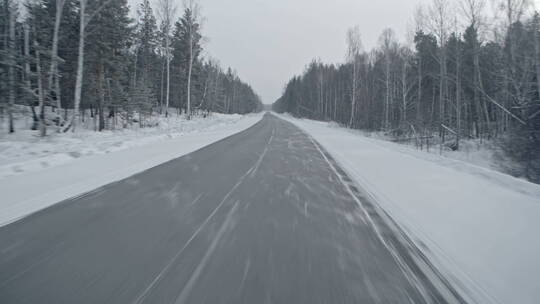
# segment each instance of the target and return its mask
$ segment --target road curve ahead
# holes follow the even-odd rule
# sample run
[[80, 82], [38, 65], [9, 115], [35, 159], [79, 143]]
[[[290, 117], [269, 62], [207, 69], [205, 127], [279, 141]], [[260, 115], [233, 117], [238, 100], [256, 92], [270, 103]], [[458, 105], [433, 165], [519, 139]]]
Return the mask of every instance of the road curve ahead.
[[0, 303], [278, 303], [440, 303], [445, 301], [425, 277], [406, 270], [414, 267], [405, 266], [408, 257], [398, 257], [380, 237], [381, 231], [373, 227], [340, 173], [310, 138], [293, 125], [267, 114], [259, 123], [247, 130], [186, 156], [76, 198], [61, 203], [0, 229]]

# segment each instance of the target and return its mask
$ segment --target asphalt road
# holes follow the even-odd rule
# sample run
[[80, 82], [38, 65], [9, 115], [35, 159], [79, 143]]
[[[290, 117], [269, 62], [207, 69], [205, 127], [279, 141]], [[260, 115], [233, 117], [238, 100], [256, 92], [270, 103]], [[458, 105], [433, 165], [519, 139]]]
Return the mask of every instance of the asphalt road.
[[349, 179], [313, 141], [293, 125], [267, 114], [260, 123], [247, 130], [186, 156], [84, 195], [58, 204], [0, 229], [0, 303], [12, 304], [25, 303], [255, 303], [445, 303], [443, 295], [414, 262], [413, 253], [388, 230], [367, 215], [375, 211], [359, 207], [358, 201], [363, 199], [356, 188], [347, 186]]

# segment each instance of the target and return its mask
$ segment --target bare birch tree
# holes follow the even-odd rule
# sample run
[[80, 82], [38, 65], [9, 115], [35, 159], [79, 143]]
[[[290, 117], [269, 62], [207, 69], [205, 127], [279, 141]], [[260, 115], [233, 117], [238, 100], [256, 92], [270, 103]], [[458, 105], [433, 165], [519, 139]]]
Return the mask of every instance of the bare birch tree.
[[158, 4], [157, 11], [158, 15], [161, 20], [162, 32], [165, 46], [163, 46], [166, 64], [166, 72], [165, 103], [165, 112], [166, 118], [168, 115], [169, 106], [170, 100], [170, 63], [172, 59], [171, 42], [171, 37], [170, 39], [173, 23], [173, 21], [176, 14], [176, 6], [173, 0], [158, 0]]
[[34, 36], [33, 42], [35, 54], [35, 59], [37, 79], [37, 94], [39, 105], [39, 128], [40, 136], [42, 137], [46, 136], [46, 129], [47, 123], [46, 125], [45, 103], [45, 99], [43, 85], [43, 81], [41, 63], [41, 48], [37, 40], [37, 37]]
[[[424, 76], [423, 73], [423, 57], [418, 55], [418, 60], [417, 64], [418, 68], [417, 83], [418, 88], [417, 89], [416, 112], [416, 119], [420, 121], [421, 115], [421, 105], [423, 96], [422, 94], [424, 81], [423, 83]], [[425, 10], [423, 6], [420, 5], [416, 7], [414, 16], [415, 28], [416, 33], [422, 32], [425, 28]]]
[[359, 26], [356, 26], [348, 30], [347, 35], [347, 41], [348, 47], [347, 56], [347, 60], [352, 66], [352, 73], [351, 102], [351, 111], [349, 123], [349, 127], [352, 127], [355, 118], [357, 97], [358, 85], [358, 77], [359, 71], [358, 63], [360, 55], [362, 51], [362, 46], [360, 30]]
[[78, 118], [82, 92], [82, 87], [84, 68], [84, 61], [85, 37], [87, 21], [86, 10], [87, 4], [87, 0], [80, 0], [79, 17], [79, 42], [78, 51], [77, 68], [76, 81], [74, 95], [74, 110], [69, 123], [68, 123], [64, 129], [64, 132], [68, 131], [70, 127], [74, 133], [76, 125]]
[[187, 116], [189, 120], [191, 117], [191, 95], [192, 79], [193, 67], [195, 59], [195, 55], [194, 50], [196, 41], [195, 40], [196, 31], [199, 29], [194, 27], [196, 25], [200, 25], [201, 20], [200, 11], [200, 6], [196, 0], [184, 0], [183, 7], [184, 5], [184, 10], [190, 10], [192, 18], [188, 25], [187, 29], [189, 38], [189, 61], [188, 65], [187, 88]]
[[439, 132], [442, 139], [444, 141], [444, 130], [443, 126], [445, 122], [445, 117], [447, 93], [447, 55], [446, 44], [448, 40], [449, 32], [449, 20], [451, 20], [451, 9], [448, 0], [432, 0], [432, 4], [429, 8], [430, 20], [430, 26], [432, 31], [438, 39], [439, 47], [439, 54], [438, 58], [439, 64]]
[[31, 75], [32, 75], [30, 65], [30, 26], [27, 22], [23, 24], [24, 36], [24, 54], [25, 58], [24, 63], [24, 74], [25, 88], [26, 92], [31, 96], [26, 99], [31, 110], [32, 114], [33, 123], [31, 129], [37, 131], [39, 123], [39, 119], [35, 111], [34, 104], [34, 98], [38, 96], [32, 88]]
[[15, 132], [13, 119], [13, 113], [15, 101], [15, 67], [16, 63], [15, 56], [16, 51], [15, 42], [15, 31], [16, 17], [15, 8], [13, 4], [8, 0], [4, 0], [5, 9], [8, 22], [8, 34], [5, 39], [7, 43], [6, 42], [8, 73], [8, 87], [9, 93], [7, 109], [8, 115], [8, 130], [10, 134]]
[[[60, 94], [59, 90], [59, 86], [57, 86], [58, 74], [57, 68], [58, 66], [58, 45], [60, 28], [63, 10], [65, 4], [65, 0], [56, 0], [55, 23], [54, 22], [53, 36], [51, 50], [50, 69], [48, 77], [48, 90], [49, 94], [55, 91], [57, 114], [57, 119], [60, 126], [62, 118], [60, 113], [62, 108]], [[52, 100], [51, 96], [48, 97]]]
[[381, 48], [384, 59], [384, 72], [385, 94], [384, 115], [384, 119], [383, 126], [384, 130], [390, 130], [390, 116], [391, 104], [393, 104], [393, 100], [392, 93], [393, 89], [391, 83], [391, 73], [392, 53], [396, 51], [397, 47], [397, 44], [394, 31], [388, 28], [384, 30], [379, 39], [379, 43]]

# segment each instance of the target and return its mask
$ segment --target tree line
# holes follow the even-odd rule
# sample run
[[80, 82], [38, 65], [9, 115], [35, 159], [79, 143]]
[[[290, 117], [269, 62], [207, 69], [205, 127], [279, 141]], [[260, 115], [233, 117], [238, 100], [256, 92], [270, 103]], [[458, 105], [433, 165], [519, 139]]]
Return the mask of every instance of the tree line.
[[540, 16], [527, 0], [462, 0], [458, 1], [434, 0], [430, 5], [418, 8], [414, 16], [415, 30], [410, 35], [409, 42], [400, 43], [392, 29], [384, 30], [375, 49], [368, 51], [363, 50], [358, 26], [347, 32], [347, 61], [341, 64], [325, 64], [315, 60], [308, 65], [302, 75], [292, 78], [285, 87], [282, 97], [273, 104], [274, 110], [312, 119], [334, 121], [351, 128], [385, 132], [398, 139], [415, 141], [418, 146], [437, 142], [441, 149], [459, 150], [462, 139], [488, 140], [498, 143], [505, 152], [521, 165], [513, 173], [540, 182]]
[[21, 5], [18, 0], [0, 0], [0, 116], [7, 116], [9, 133], [15, 132], [14, 116], [21, 107], [27, 108], [33, 119], [32, 129], [37, 130], [44, 137], [51, 128], [56, 132], [67, 132], [86, 120], [93, 120], [97, 131], [115, 128], [120, 121], [123, 126], [136, 122], [144, 127], [148, 117], [157, 113], [168, 116], [172, 110], [178, 113], [185, 113], [188, 119], [194, 114], [213, 112], [242, 114], [260, 110], [262, 106], [260, 99], [251, 87], [240, 79], [232, 69], [223, 70], [217, 61], [209, 58], [203, 58], [203, 40], [199, 5], [193, 0], [184, 1], [180, 18], [176, 19], [177, 8], [174, 0], [157, 0], [156, 13], [148, 0], [141, 0], [137, 7], [135, 19], [131, 18], [127, 0], [27, 0]]

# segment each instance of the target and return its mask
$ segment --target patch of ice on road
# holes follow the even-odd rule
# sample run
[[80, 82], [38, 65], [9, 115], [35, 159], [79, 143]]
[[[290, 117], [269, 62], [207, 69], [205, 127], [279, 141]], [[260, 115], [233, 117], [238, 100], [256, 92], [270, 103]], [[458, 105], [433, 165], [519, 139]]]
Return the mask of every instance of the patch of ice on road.
[[509, 303], [536, 304], [540, 298], [540, 236], [540, 186], [479, 166], [412, 149], [405, 146], [366, 137], [359, 133], [325, 123], [298, 119], [281, 115], [285, 119], [293, 123], [308, 133], [316, 140], [333, 156], [355, 181], [373, 196], [384, 210], [390, 214], [456, 287], [466, 292], [480, 303]]
[[125, 178], [163, 163], [195, 151], [203, 147], [251, 127], [262, 118], [262, 114], [252, 114], [248, 116], [215, 114], [206, 119], [200, 118], [189, 121], [176, 118], [165, 119], [157, 128], [103, 132], [83, 131], [72, 134], [56, 134], [44, 139], [35, 138], [34, 135], [22, 134], [11, 136], [1, 136], [0, 141], [0, 148], [3, 152], [0, 160], [0, 227], [27, 215], [64, 200]]

